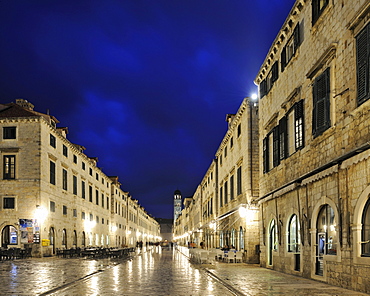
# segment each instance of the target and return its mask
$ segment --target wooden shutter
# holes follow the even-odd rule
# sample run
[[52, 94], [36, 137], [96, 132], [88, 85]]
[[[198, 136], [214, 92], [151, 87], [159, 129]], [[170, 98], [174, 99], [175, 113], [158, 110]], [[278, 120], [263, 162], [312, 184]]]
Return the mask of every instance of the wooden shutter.
[[278, 126], [273, 129], [273, 163], [274, 167], [278, 166], [280, 164], [279, 149], [279, 130]]
[[265, 78], [260, 84], [260, 98], [264, 97], [267, 93], [267, 83]]
[[286, 64], [286, 47], [284, 47], [281, 54], [281, 72], [283, 72], [285, 68]]
[[267, 135], [263, 140], [263, 172], [266, 173], [269, 171], [269, 138]]
[[272, 72], [272, 83], [273, 83], [277, 80], [279, 76], [278, 67], [278, 61], [276, 61], [273, 65], [271, 70]]
[[279, 159], [281, 160], [286, 158], [287, 156], [287, 119], [288, 118], [284, 117], [279, 121]]
[[357, 96], [358, 104], [362, 104], [365, 101], [369, 99], [369, 94], [370, 72], [369, 74], [370, 68], [370, 25], [367, 25], [364, 30], [362, 30], [356, 39], [357, 68]]
[[312, 127], [313, 125], [313, 135], [317, 136], [323, 133], [330, 125], [330, 67], [324, 71], [324, 73], [317, 78], [314, 83], [313, 88], [313, 120]]
[[299, 23], [298, 23], [295, 28], [293, 32], [294, 44], [294, 51], [293, 55], [295, 54], [297, 50], [300, 45], [300, 28]]

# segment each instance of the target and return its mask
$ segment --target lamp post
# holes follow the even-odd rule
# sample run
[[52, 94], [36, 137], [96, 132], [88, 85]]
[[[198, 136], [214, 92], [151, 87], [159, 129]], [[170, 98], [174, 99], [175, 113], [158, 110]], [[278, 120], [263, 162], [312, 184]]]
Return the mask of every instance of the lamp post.
[[43, 254], [43, 253], [41, 250], [40, 242], [41, 243], [42, 242], [41, 237], [41, 231], [42, 231], [41, 227], [45, 221], [47, 217], [48, 213], [47, 209], [39, 205], [36, 205], [36, 208], [34, 214], [34, 240], [33, 242], [39, 245], [39, 253], [41, 258]]

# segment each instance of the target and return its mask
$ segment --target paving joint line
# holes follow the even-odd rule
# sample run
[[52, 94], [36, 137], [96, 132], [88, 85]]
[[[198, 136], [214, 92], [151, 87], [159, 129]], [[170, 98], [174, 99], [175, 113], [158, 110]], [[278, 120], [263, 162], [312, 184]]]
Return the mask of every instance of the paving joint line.
[[[214, 279], [225, 287], [232, 293], [237, 296], [250, 296], [248, 295], [243, 293], [216, 275], [207, 268], [202, 266], [198, 264], [195, 264], [191, 262], [191, 263], [195, 265], [206, 272], [208, 276], [212, 277]], [[179, 253], [186, 257], [190, 260], [189, 256], [188, 256], [182, 252], [178, 249], [176, 249]]]
[[[112, 264], [103, 269], [101, 268], [93, 272], [82, 277], [62, 285], [42, 293], [38, 295], [40, 296], [44, 296], [51, 295], [57, 292], [65, 289], [79, 282], [85, 281], [95, 275], [105, 271], [118, 265], [124, 263], [122, 262], [116, 262]], [[132, 258], [133, 257], [128, 257], [127, 260], [131, 260]]]

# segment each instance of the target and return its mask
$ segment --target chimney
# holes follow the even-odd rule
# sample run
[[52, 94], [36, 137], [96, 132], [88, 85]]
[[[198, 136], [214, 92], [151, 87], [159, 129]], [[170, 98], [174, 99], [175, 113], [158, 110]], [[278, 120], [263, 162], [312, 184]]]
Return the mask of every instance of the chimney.
[[235, 116], [235, 114], [227, 114], [226, 117], [226, 121], [228, 124], [229, 129], [230, 127], [230, 126]]
[[27, 110], [33, 111], [34, 105], [26, 100], [24, 99], [16, 99], [16, 104]]

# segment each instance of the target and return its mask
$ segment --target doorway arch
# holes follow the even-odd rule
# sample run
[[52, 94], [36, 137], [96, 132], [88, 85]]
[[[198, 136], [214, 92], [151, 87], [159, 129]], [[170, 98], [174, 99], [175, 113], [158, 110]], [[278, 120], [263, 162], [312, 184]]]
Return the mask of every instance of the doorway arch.
[[7, 225], [2, 229], [1, 236], [1, 245], [2, 247], [6, 247], [9, 245], [17, 245], [18, 243], [18, 232], [16, 228], [12, 225]]
[[49, 230], [49, 235], [48, 235], [50, 243], [50, 246], [52, 246], [53, 254], [55, 254], [55, 231], [54, 227], [50, 227]]

